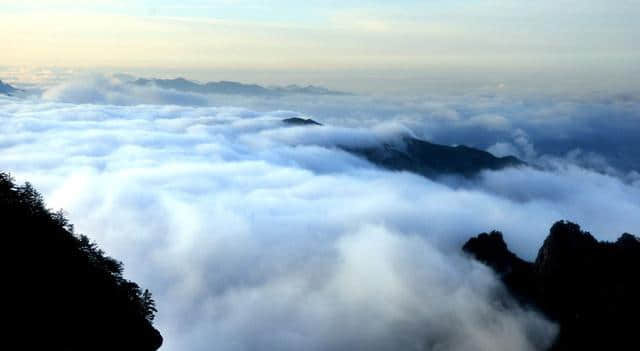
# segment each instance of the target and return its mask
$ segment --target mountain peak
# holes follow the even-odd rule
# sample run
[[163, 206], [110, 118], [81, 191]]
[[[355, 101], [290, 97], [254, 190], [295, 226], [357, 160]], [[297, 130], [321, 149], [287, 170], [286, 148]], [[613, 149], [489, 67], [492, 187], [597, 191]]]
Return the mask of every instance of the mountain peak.
[[[462, 145], [452, 146], [437, 144], [409, 136], [404, 136], [392, 142], [381, 142], [377, 145], [357, 146], [336, 145], [341, 149], [360, 157], [380, 167], [394, 171], [409, 171], [431, 179], [444, 175], [454, 175], [466, 177], [472, 177], [484, 170], [497, 170], [509, 167], [525, 165], [527, 164], [513, 156], [497, 157], [486, 151]], [[311, 119], [294, 117], [282, 120], [284, 124], [299, 126], [307, 125], [312, 126], [322, 124]], [[496, 236], [497, 232], [491, 234]]]
[[470, 178], [485, 170], [497, 170], [509, 167], [525, 165], [525, 163], [512, 156], [502, 157], [497, 157], [486, 151], [462, 145], [451, 146], [433, 143], [413, 137], [405, 136], [400, 147], [389, 144], [370, 147], [352, 147], [347, 149], [353, 153], [362, 156], [372, 163], [391, 170], [413, 172], [429, 178], [434, 178], [444, 175], [457, 175]]
[[286, 124], [300, 126], [300, 125], [304, 125], [321, 126], [322, 124], [315, 121], [311, 119], [305, 119], [297, 117], [291, 117], [293, 118], [288, 118], [281, 121]]
[[474, 253], [478, 258], [486, 255], [501, 255], [508, 251], [508, 249], [501, 232], [497, 231], [492, 231], [489, 233], [482, 233], [468, 240], [463, 247], [464, 252]]
[[628, 233], [623, 233], [618, 239], [615, 243], [617, 246], [625, 248], [636, 248], [636, 249], [640, 247], [640, 239], [637, 237]]
[[10, 96], [15, 93], [19, 91], [21, 91], [20, 90], [0, 80], [0, 94], [2, 94]]
[[633, 235], [625, 233], [614, 243], [597, 241], [590, 233], [582, 230], [578, 224], [560, 220], [553, 225], [534, 263], [523, 261], [508, 251], [501, 235], [483, 233], [471, 239], [463, 246], [463, 250], [490, 267], [498, 274], [506, 286], [520, 302], [535, 307], [560, 325], [560, 333], [551, 350], [602, 350], [606, 349], [627, 350], [629, 346], [636, 344], [635, 329], [637, 317], [640, 313], [640, 283], [636, 277], [640, 268], [640, 241]]
[[547, 273], [551, 274], [565, 268], [570, 264], [576, 264], [575, 260], [579, 259], [588, 254], [597, 247], [598, 243], [596, 239], [588, 232], [582, 231], [579, 225], [568, 221], [557, 221], [551, 228], [548, 236], [539, 251], [535, 262], [538, 269], [542, 273]]
[[497, 231], [493, 231], [489, 233], [482, 233], [477, 236], [470, 239], [465, 243], [462, 250], [472, 255], [479, 261], [489, 265], [498, 272], [503, 273], [509, 271], [514, 263], [516, 256], [508, 249], [501, 232]]

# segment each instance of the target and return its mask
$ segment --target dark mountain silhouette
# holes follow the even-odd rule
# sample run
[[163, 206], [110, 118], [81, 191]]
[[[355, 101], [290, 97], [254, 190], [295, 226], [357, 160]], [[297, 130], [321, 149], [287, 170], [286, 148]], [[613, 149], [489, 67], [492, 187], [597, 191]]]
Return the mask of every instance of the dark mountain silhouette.
[[0, 79], [0, 94], [8, 95], [10, 96], [20, 91], [20, 90], [15, 88], [12, 86], [8, 84], [3, 82]]
[[324, 87], [315, 86], [311, 85], [305, 86], [293, 85], [289, 85], [284, 87], [271, 87], [270, 89], [273, 91], [282, 93], [287, 94], [297, 94], [320, 95], [352, 95], [345, 92], [331, 90]]
[[[405, 137], [399, 142], [393, 143], [389, 142], [378, 145], [362, 147], [344, 146], [339, 145], [340, 148], [361, 157], [378, 166], [395, 171], [407, 171], [419, 174], [428, 178], [435, 178], [445, 175], [457, 175], [467, 177], [471, 177], [484, 170], [497, 170], [509, 167], [522, 166], [527, 164], [514, 156], [497, 157], [488, 152], [478, 149], [461, 145], [457, 146], [450, 146], [432, 143], [412, 137]], [[282, 120], [285, 124], [297, 126], [323, 126], [319, 122], [309, 119], [295, 117]]]
[[154, 351], [162, 345], [162, 336], [152, 325], [156, 307], [150, 292], [142, 289], [135, 283], [123, 278], [123, 265], [107, 255], [85, 236], [74, 234], [72, 226], [61, 212], [54, 213], [45, 208], [42, 197], [28, 182], [23, 186], [16, 186], [10, 176], [0, 172], [0, 220], [3, 236], [3, 257], [6, 261], [3, 289], [6, 294], [3, 315], [11, 330], [6, 335], [22, 350], [145, 350]]
[[323, 125], [311, 119], [306, 119], [295, 117], [291, 118], [288, 118], [281, 121], [284, 123], [290, 125], [298, 126], [305, 125], [315, 125], [319, 126]]
[[497, 170], [509, 167], [524, 165], [526, 164], [513, 156], [496, 157], [489, 152], [461, 145], [457, 146], [450, 146], [432, 143], [412, 137], [405, 137], [400, 144], [387, 143], [374, 147], [355, 148], [351, 147], [345, 149], [368, 160], [377, 165], [392, 170], [413, 172], [429, 178], [434, 178], [444, 175], [460, 175], [466, 177], [471, 177], [484, 170]]
[[507, 287], [521, 303], [535, 307], [560, 326], [560, 333], [551, 350], [637, 350], [640, 346], [637, 336], [637, 319], [640, 313], [640, 239], [625, 232], [616, 242], [599, 242], [589, 233], [581, 230], [580, 226], [571, 222], [561, 221], [553, 225], [534, 262], [525, 262], [508, 250], [500, 232], [483, 233], [471, 239], [463, 246], [463, 250], [489, 266], [499, 275]]
[[219, 94], [240, 95], [263, 96], [275, 96], [289, 94], [324, 95], [347, 95], [346, 93], [334, 91], [321, 87], [313, 86], [302, 87], [295, 85], [291, 85], [284, 87], [276, 87], [268, 88], [254, 84], [247, 84], [236, 82], [228, 81], [210, 82], [202, 84], [182, 78], [168, 79], [158, 79], [154, 78], [148, 79], [140, 78], [130, 83], [141, 86], [154, 85], [166, 89], [171, 89], [180, 91], [204, 94]]

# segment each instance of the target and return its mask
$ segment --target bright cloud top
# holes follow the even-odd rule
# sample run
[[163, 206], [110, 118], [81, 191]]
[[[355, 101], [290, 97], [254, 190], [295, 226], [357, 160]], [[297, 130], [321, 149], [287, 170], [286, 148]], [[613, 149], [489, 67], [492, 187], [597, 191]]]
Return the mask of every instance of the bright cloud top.
[[[560, 157], [564, 163], [574, 163], [603, 172], [623, 176], [629, 179], [640, 179], [640, 141], [637, 137], [640, 132], [640, 94], [526, 94], [513, 92], [477, 91], [473, 93], [429, 94], [415, 94], [392, 96], [369, 95], [315, 96], [289, 94], [273, 97], [233, 95], [198, 94], [149, 86], [138, 86], [127, 82], [136, 78], [127, 76], [83, 75], [54, 85], [46, 89], [42, 95], [45, 100], [60, 102], [124, 105], [154, 104], [192, 106], [239, 106], [266, 113], [278, 110], [298, 111], [291, 115], [310, 117], [333, 126], [363, 128], [368, 129], [393, 124], [420, 138], [443, 144], [462, 144], [488, 150], [498, 155], [514, 155], [528, 161], [545, 164], [553, 161], [552, 157]], [[306, 137], [311, 138], [324, 132], [316, 131]], [[355, 131], [346, 130], [346, 140]]]

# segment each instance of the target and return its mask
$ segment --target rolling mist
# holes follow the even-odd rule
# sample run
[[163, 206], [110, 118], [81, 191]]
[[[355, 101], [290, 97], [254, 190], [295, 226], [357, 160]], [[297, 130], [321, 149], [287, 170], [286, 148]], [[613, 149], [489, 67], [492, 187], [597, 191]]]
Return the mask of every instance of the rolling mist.
[[[614, 240], [622, 232], [637, 233], [640, 223], [640, 145], [640, 99], [633, 95], [548, 96], [543, 94], [473, 93], [450, 95], [380, 96], [370, 95], [303, 96], [297, 93], [266, 97], [192, 93], [151, 86], [137, 86], [116, 77], [99, 75], [64, 82], [25, 98], [0, 96], [0, 169], [11, 172], [18, 181], [31, 181], [43, 194], [49, 208], [63, 208], [77, 229], [127, 265], [126, 276], [152, 290], [158, 309], [154, 323], [164, 336], [163, 350], [399, 350], [544, 350], [552, 343], [558, 328], [535, 310], [517, 305], [492, 270], [464, 255], [459, 248], [472, 235], [494, 229], [504, 232], [512, 250], [525, 260], [534, 258], [552, 223], [563, 218], [576, 222], [602, 240]], [[461, 144], [486, 150], [497, 156], [514, 155], [529, 165], [484, 172], [470, 180], [450, 175], [431, 180], [414, 173], [387, 171], [343, 150], [341, 146], [362, 147], [400, 141], [407, 135], [449, 145]], [[311, 118], [324, 124], [320, 127], [286, 126], [281, 120], [294, 117]]]

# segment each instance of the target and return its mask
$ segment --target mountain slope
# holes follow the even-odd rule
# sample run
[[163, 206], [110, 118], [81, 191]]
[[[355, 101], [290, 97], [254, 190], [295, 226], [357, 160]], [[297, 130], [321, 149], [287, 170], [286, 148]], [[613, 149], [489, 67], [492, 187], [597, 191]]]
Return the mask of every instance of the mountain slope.
[[20, 90], [15, 88], [8, 84], [3, 82], [0, 79], [0, 94], [8, 95], [10, 96], [20, 91]]
[[283, 123], [294, 126], [298, 126], [313, 125], [319, 126], [323, 125], [311, 119], [305, 119], [297, 117], [291, 117], [293, 118], [289, 118], [282, 120]]
[[348, 148], [347, 150], [366, 159], [375, 164], [391, 170], [406, 171], [414, 172], [429, 178], [445, 175], [460, 175], [466, 177], [471, 177], [484, 170], [497, 170], [526, 164], [513, 156], [501, 157], [496, 157], [485, 151], [465, 146], [451, 146], [436, 144], [410, 137], [406, 137], [400, 146], [386, 143], [378, 147], [354, 148]]
[[0, 220], [3, 236], [3, 258], [8, 264], [3, 285], [7, 303], [3, 311], [6, 320], [10, 322], [9, 338], [15, 338], [20, 349], [29, 350], [142, 350], [155, 351], [162, 343], [162, 336], [152, 325], [156, 305], [147, 289], [142, 291], [137, 284], [122, 278], [123, 268], [121, 263], [106, 255], [85, 236], [73, 234], [73, 227], [61, 213], [53, 213], [45, 208], [42, 197], [29, 185], [16, 186], [7, 174], [0, 173]]
[[589, 233], [581, 230], [577, 224], [561, 221], [553, 225], [534, 262], [525, 262], [509, 251], [499, 232], [484, 233], [471, 239], [463, 246], [463, 250], [489, 266], [500, 276], [509, 290], [523, 303], [534, 306], [560, 325], [560, 334], [551, 350], [637, 350], [640, 344], [636, 337], [637, 318], [640, 314], [640, 282], [638, 278], [640, 271], [640, 239], [625, 232], [616, 242], [599, 242]]
[[[400, 142], [392, 143], [383, 143], [379, 145], [362, 147], [344, 146], [337, 146], [344, 150], [363, 158], [376, 165], [383, 168], [396, 171], [407, 171], [419, 174], [428, 178], [434, 178], [445, 175], [457, 175], [467, 177], [471, 177], [484, 170], [497, 170], [505, 168], [525, 165], [527, 164], [513, 156], [497, 157], [488, 152], [470, 147], [460, 145], [455, 147], [427, 142], [427, 141], [411, 137], [404, 137]], [[292, 126], [306, 126], [313, 127], [323, 125], [319, 122], [309, 119], [295, 117], [282, 120], [283, 123]]]

